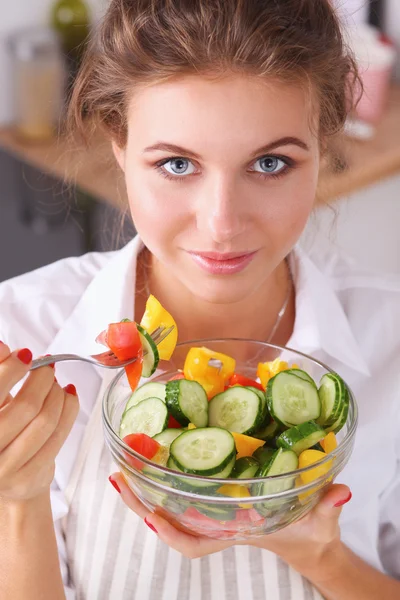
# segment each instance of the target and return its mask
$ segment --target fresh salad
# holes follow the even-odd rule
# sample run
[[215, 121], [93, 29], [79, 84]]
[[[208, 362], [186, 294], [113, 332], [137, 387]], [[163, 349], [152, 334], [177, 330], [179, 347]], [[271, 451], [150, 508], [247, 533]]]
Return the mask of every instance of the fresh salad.
[[[139, 379], [151, 377], [156, 371], [159, 360], [170, 360], [177, 342], [177, 327], [173, 318], [154, 297], [150, 296], [140, 325], [128, 320], [112, 325], [97, 338], [121, 360], [137, 359], [125, 369], [132, 391], [121, 418], [119, 435], [128, 446], [147, 459], [179, 473], [230, 480], [216, 491], [221, 494], [240, 498], [273, 494], [317, 479], [331, 470], [332, 460], [299, 475], [278, 480], [267, 477], [293, 472], [318, 462], [337, 447], [336, 435], [346, 422], [349, 408], [349, 393], [341, 377], [334, 373], [325, 374], [318, 383], [306, 372], [297, 366], [278, 359], [258, 365], [256, 379], [237, 373], [235, 358], [203, 347], [192, 347], [187, 354], [183, 369], [168, 382], [150, 381], [138, 387]], [[173, 331], [157, 346], [153, 339], [154, 331], [173, 326]], [[191, 478], [191, 487], [201, 493], [201, 488], [210, 487], [210, 481]], [[137, 468], [145, 469], [144, 463], [130, 457], [129, 462]], [[250, 485], [239, 484], [241, 479], [253, 479]]]

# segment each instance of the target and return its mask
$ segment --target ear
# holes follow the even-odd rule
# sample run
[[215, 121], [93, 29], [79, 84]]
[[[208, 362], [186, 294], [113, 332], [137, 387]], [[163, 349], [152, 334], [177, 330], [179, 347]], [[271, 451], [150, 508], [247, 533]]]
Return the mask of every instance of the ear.
[[125, 170], [125, 149], [120, 147], [113, 139], [112, 144], [112, 149], [117, 162], [119, 166], [124, 173]]

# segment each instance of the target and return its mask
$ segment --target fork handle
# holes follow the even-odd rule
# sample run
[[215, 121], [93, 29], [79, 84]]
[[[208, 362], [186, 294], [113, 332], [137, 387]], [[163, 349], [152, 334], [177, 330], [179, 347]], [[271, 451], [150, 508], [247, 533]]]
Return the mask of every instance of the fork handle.
[[39, 358], [34, 360], [31, 366], [30, 371], [32, 371], [42, 367], [48, 366], [51, 364], [63, 361], [71, 361], [84, 360], [76, 355], [72, 354], [60, 354], [58, 355], [53, 355]]

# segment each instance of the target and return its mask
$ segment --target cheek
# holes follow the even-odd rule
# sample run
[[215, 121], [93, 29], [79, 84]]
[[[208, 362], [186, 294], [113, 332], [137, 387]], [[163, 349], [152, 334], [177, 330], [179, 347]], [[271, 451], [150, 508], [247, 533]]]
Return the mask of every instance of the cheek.
[[159, 256], [167, 241], [171, 242], [187, 223], [189, 215], [188, 204], [184, 195], [178, 188], [175, 193], [162, 176], [158, 176], [153, 173], [149, 174], [144, 170], [136, 170], [132, 169], [126, 175], [126, 184], [131, 215], [137, 231], [146, 245]]

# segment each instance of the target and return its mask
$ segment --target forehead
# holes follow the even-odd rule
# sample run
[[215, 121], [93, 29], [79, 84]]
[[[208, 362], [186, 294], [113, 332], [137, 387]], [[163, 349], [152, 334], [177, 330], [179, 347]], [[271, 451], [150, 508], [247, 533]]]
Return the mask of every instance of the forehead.
[[261, 79], [255, 76], [234, 76], [215, 79], [204, 78], [197, 75], [182, 77], [136, 90], [129, 105], [128, 116], [129, 137], [133, 137], [137, 144], [146, 144], [150, 141], [163, 141], [186, 144], [195, 141], [198, 146], [210, 148], [211, 143], [216, 148], [228, 145], [258, 145], [287, 136], [299, 136], [310, 143], [317, 128], [312, 126], [316, 111], [305, 86], [285, 83], [270, 79]]

